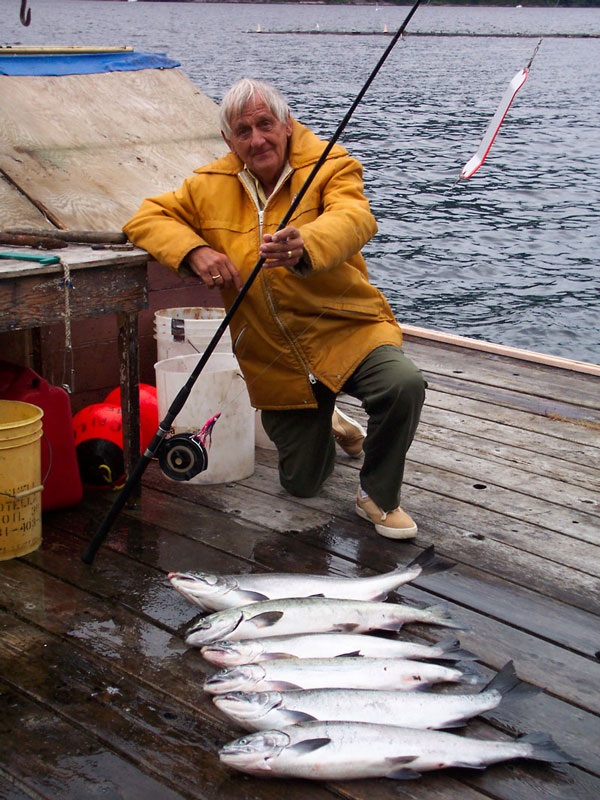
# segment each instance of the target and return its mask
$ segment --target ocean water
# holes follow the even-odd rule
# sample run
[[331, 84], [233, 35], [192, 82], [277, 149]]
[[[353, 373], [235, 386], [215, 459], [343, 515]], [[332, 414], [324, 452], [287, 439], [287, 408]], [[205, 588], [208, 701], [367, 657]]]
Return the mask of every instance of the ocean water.
[[[570, 9], [550, 8], [423, 6], [418, 10], [404, 38], [395, 47], [339, 140], [363, 163], [366, 191], [380, 231], [364, 250], [372, 280], [384, 291], [399, 321], [589, 362], [600, 364], [600, 9]], [[217, 103], [231, 82], [245, 75], [273, 80], [287, 96], [295, 116], [329, 140], [389, 42], [409, 7], [264, 4], [105, 2], [97, 0], [29, 0], [33, 23], [27, 28], [20, 25], [18, 0], [0, 0], [0, 44], [130, 45], [141, 51], [163, 52], [180, 61], [182, 71]], [[472, 156], [512, 76], [530, 60], [539, 37], [543, 38], [527, 81], [515, 98], [484, 165], [471, 179], [456, 182], [463, 164]], [[410, 36], [410, 32], [466, 34], [459, 36]]]

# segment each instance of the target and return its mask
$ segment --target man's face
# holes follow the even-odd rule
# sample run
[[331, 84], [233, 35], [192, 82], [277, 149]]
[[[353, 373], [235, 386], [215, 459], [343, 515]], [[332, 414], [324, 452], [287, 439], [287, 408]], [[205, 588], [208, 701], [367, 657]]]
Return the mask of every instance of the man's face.
[[231, 119], [231, 138], [224, 137], [229, 147], [247, 166], [250, 170], [261, 182], [266, 189], [272, 190], [282, 172], [287, 156], [287, 142], [292, 130], [292, 124], [290, 119], [283, 123], [277, 119], [260, 96], [256, 96], [245, 105], [241, 114]]

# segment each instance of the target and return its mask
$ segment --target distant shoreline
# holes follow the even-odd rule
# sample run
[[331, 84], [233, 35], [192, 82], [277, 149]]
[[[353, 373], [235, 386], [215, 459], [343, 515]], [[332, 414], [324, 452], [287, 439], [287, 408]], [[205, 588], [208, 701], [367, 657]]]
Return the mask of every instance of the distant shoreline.
[[[460, 32], [417, 31], [405, 33], [405, 37], [442, 37], [497, 38], [517, 38], [524, 39], [557, 38], [569, 38], [596, 39], [600, 38], [600, 33], [589, 34], [585, 33], [512, 33], [508, 32], [488, 33]], [[396, 31], [362, 31], [354, 30], [348, 31], [319, 29], [321, 30], [296, 30], [272, 30], [250, 31], [248, 32], [263, 35], [293, 34], [300, 35], [326, 35], [349, 36], [394, 36]]]
[[[522, 8], [554, 8], [559, 7], [565, 10], [572, 8], [600, 8], [600, 0], [558, 0], [524, 0], [520, 3], [513, 2], [488, 0], [481, 2], [474, 0], [431, 0], [426, 5], [442, 7], [447, 6], [456, 6]], [[398, 7], [408, 7], [414, 4], [408, 0], [402, 2], [393, 2], [393, 0], [136, 0], [136, 2], [174, 2], [204, 4], [241, 3], [248, 4], [318, 5], [327, 6], [340, 5]], [[110, 2], [128, 2], [128, 0], [106, 0]]]

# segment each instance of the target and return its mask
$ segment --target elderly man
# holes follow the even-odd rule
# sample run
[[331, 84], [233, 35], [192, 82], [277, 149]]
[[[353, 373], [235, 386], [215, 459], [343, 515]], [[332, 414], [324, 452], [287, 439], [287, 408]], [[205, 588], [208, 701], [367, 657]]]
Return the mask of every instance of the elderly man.
[[[290, 109], [279, 91], [265, 82], [243, 79], [228, 89], [220, 108], [221, 131], [231, 153], [197, 170], [178, 190], [147, 199], [124, 229], [130, 240], [182, 275], [195, 274], [208, 287], [218, 287], [228, 308], [260, 257], [267, 261], [230, 323], [234, 347], [253, 405], [262, 410], [263, 427], [278, 449], [280, 482], [293, 496], [314, 496], [333, 470], [336, 440], [353, 456], [364, 455], [355, 507], [358, 515], [374, 524], [377, 533], [390, 538], [413, 538], [418, 531], [412, 518], [398, 506], [406, 454], [419, 421], [425, 386], [421, 373], [401, 352], [402, 333], [385, 298], [369, 281], [361, 249], [378, 230], [363, 191], [361, 165], [340, 146], [334, 146], [285, 229], [276, 230], [326, 145], [290, 115]], [[335, 408], [336, 395], [342, 391], [359, 399], [368, 415], [367, 432]]]

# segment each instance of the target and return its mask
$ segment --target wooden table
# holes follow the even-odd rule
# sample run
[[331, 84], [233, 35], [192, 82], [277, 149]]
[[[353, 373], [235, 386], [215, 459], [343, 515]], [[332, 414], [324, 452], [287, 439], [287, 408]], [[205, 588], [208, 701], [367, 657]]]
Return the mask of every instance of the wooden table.
[[[149, 255], [142, 250], [93, 249], [89, 246], [72, 245], [55, 251], [0, 246], [0, 253], [16, 253], [43, 257], [58, 256], [61, 262], [50, 264], [14, 259], [0, 259], [0, 332], [39, 327], [65, 322], [67, 316], [73, 320], [117, 313], [119, 332], [119, 364], [123, 417], [123, 443], [125, 470], [128, 475], [140, 453], [138, 343], [137, 317], [139, 310], [147, 307], [146, 265]], [[67, 274], [72, 285], [65, 298], [65, 278]]]

